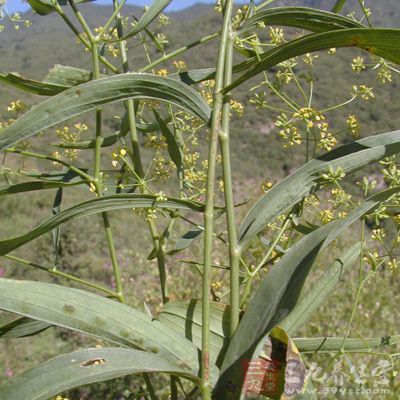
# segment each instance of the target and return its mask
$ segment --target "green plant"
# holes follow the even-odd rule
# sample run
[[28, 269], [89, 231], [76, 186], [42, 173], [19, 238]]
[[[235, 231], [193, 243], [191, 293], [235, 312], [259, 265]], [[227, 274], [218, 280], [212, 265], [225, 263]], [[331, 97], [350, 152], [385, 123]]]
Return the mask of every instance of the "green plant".
[[[141, 18], [132, 23], [120, 15], [125, 2], [114, 0], [115, 10], [104, 26], [92, 31], [76, 4], [83, 1], [31, 0], [31, 7], [40, 14], [57, 12], [91, 54], [92, 71], [57, 65], [42, 82], [11, 74], [0, 75], [0, 81], [26, 91], [50, 97], [25, 113], [21, 101], [8, 106], [19, 118], [5, 125], [0, 135], [0, 149], [9, 157], [43, 160], [64, 167], [55, 174], [44, 167], [33, 179], [12, 183], [13, 172], [3, 167], [3, 176], [9, 184], [0, 188], [0, 196], [57, 188], [52, 217], [22, 236], [0, 241], [0, 255], [101, 292], [103, 296], [57, 284], [1, 279], [0, 309], [25, 316], [2, 328], [3, 336], [21, 337], [38, 333], [54, 325], [94, 335], [121, 346], [82, 350], [53, 359], [2, 385], [0, 399], [45, 399], [77, 386], [131, 374], [143, 374], [150, 398], [157, 398], [148, 373], [161, 372], [171, 374], [170, 389], [171, 398], [190, 398], [200, 391], [203, 399], [242, 398], [248, 373], [242, 364], [268, 356], [285, 367], [276, 370], [276, 389], [267, 393], [271, 398], [282, 398], [290, 362], [294, 360], [305, 370], [298, 352], [323, 351], [339, 354], [349, 351], [366, 351], [383, 345], [380, 339], [349, 338], [355, 305], [344, 338], [290, 338], [306, 323], [313, 310], [330, 296], [344, 269], [359, 259], [361, 269], [357, 297], [365, 282], [384, 264], [397, 269], [398, 227], [389, 249], [379, 224], [385, 219], [395, 219], [398, 205], [398, 167], [394, 157], [400, 150], [398, 131], [360, 139], [332, 150], [337, 143], [321, 112], [312, 108], [312, 76], [305, 74], [305, 80], [311, 87], [308, 95], [300, 83], [293, 58], [304, 55], [306, 65], [313, 66], [312, 52], [342, 47], [357, 47], [378, 57], [373, 65], [395, 71], [391, 64], [400, 62], [400, 30], [367, 27], [356, 20], [337, 14], [344, 2], [336, 2], [333, 13], [301, 7], [269, 8], [270, 0], [256, 6], [253, 2], [235, 13], [232, 0], [217, 2], [224, 19], [221, 30], [170, 53], [165, 52], [166, 37], [149, 30], [149, 24], [157, 18], [162, 25], [168, 20], [161, 12], [171, 1], [154, 1]], [[279, 111], [276, 124], [288, 146], [305, 143], [305, 165], [272, 188], [266, 183], [266, 193], [252, 206], [237, 229], [230, 157], [229, 130], [233, 112], [242, 113], [241, 105], [230, 97], [232, 90], [260, 74], [264, 77], [251, 101], [258, 107]], [[132, 208], [146, 220], [154, 249], [148, 257], [157, 261], [163, 307], [156, 318], [127, 305], [113, 234], [111, 211]], [[116, 287], [110, 288], [64, 272], [57, 262], [61, 224], [94, 214], [101, 214]], [[185, 304], [171, 301], [165, 257], [190, 245], [203, 235], [203, 260], [196, 262], [201, 276], [202, 298]], [[360, 242], [349, 248], [305, 297], [299, 295], [316, 257], [346, 229], [361, 220]], [[361, 202], [353, 201], [341, 183], [348, 174], [381, 159], [388, 187]], [[26, 140], [89, 110], [95, 113], [94, 137], [80, 140], [88, 129], [80, 123], [57, 129], [58, 151], [50, 155], [31, 150]], [[47, 267], [8, 253], [51, 231], [55, 256], [54, 266]], [[216, 69], [187, 70], [184, 62], [175, 58], [190, 48], [220, 38]], [[125, 104], [118, 133], [103, 136], [103, 106], [119, 101]], [[142, 44], [149, 63], [137, 72], [130, 72], [126, 41], [133, 38]], [[266, 45], [256, 28], [276, 25], [304, 29], [313, 33], [286, 42], [280, 29], [270, 28], [269, 51], [262, 50]], [[219, 284], [211, 279], [214, 268], [224, 269], [229, 278], [229, 302], [212, 302]], [[311, 221], [313, 197], [319, 190], [332, 194], [334, 210], [321, 210], [320, 220]], [[89, 198], [61, 211], [63, 193], [71, 187], [80, 187]], [[177, 220], [196, 226], [171, 251], [167, 248]], [[375, 221], [373, 237], [387, 252], [383, 255], [366, 252], [365, 222]], [[246, 251], [265, 234], [273, 236], [264, 242], [268, 248], [252, 268]], [[215, 240], [223, 244], [230, 255], [220, 266], [214, 263]], [[199, 136], [209, 131], [207, 161], [195, 150]], [[305, 104], [286, 94], [284, 85], [294, 80]], [[350, 100], [374, 96], [368, 85], [356, 87]], [[297, 397], [312, 398], [310, 380], [297, 387]], [[165, 67], [157, 71], [153, 68], [173, 59], [177, 72], [168, 76]], [[225, 216], [227, 235], [216, 233], [217, 218]], [[140, 132], [148, 133], [147, 145], [154, 153], [143, 155]], [[268, 102], [265, 89], [272, 93], [284, 103], [280, 108]], [[61, 7], [69, 5], [82, 30], [82, 34]], [[163, 55], [155, 61], [150, 58], [149, 45], [156, 46]], [[348, 126], [353, 135], [357, 133], [357, 118], [348, 116]], [[215, 185], [220, 162], [222, 177], [220, 196]], [[77, 153], [84, 150], [92, 153], [92, 165], [79, 166], [90, 158]], [[266, 71], [277, 67], [276, 81], [271, 81]], [[103, 167], [107, 150], [111, 155], [111, 169]], [[247, 58], [234, 66], [234, 51]], [[362, 183], [366, 198], [372, 189], [370, 181]], [[353, 61], [355, 71], [364, 68], [362, 60]], [[119, 57], [122, 67], [115, 66], [108, 57]], [[394, 335], [383, 344], [393, 344], [400, 338]], [[316, 158], [318, 148], [330, 151]], [[196, 222], [195, 213], [203, 215], [203, 223]], [[158, 220], [167, 221], [163, 231]], [[160, 181], [170, 178], [167, 188]], [[364, 257], [372, 268], [366, 271]], [[361, 1], [367, 21], [369, 14]]]

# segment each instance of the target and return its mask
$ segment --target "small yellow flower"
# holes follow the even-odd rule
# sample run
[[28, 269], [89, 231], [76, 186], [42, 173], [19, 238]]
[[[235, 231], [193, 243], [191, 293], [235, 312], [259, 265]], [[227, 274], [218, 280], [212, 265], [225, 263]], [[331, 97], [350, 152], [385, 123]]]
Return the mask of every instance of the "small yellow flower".
[[211, 285], [214, 290], [217, 290], [221, 288], [222, 286], [222, 282], [217, 280], [218, 281], [214, 281]]
[[383, 239], [385, 236], [385, 231], [383, 229], [377, 228], [379, 229], [373, 229], [371, 236], [372, 239], [374, 240], [383, 241]]
[[358, 138], [359, 136], [359, 123], [357, 119], [353, 114], [349, 114], [347, 121], [346, 120], [349, 129], [351, 133], [354, 138]]
[[11, 112], [20, 112], [24, 111], [27, 107], [26, 106], [21, 100], [15, 100], [17, 101], [12, 101], [7, 108], [8, 111]]
[[158, 69], [157, 74], [160, 76], [166, 77], [168, 74], [168, 70], [164, 68], [159, 70]]
[[161, 191], [156, 194], [156, 201], [158, 202], [162, 202], [167, 200], [167, 198], [164, 192], [162, 191]]
[[354, 71], [358, 73], [365, 69], [366, 67], [364, 61], [364, 60], [362, 57], [358, 56], [352, 60], [352, 62], [351, 66]]
[[187, 66], [185, 62], [181, 60], [179, 61], [174, 61], [173, 63], [176, 68], [178, 71], [179, 72], [180, 72], [187, 69]]

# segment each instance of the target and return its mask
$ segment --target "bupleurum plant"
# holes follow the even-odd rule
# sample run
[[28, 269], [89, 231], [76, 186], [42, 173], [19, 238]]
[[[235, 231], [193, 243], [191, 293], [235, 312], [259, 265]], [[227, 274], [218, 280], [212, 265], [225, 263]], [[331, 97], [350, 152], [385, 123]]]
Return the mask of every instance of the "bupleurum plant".
[[[363, 289], [384, 270], [395, 276], [400, 267], [400, 196], [399, 131], [362, 137], [362, 122], [350, 105], [375, 99], [373, 84], [359, 80], [341, 98], [324, 105], [315, 99], [319, 84], [314, 74], [321, 56], [328, 56], [332, 65], [342, 47], [353, 48], [348, 72], [358, 76], [371, 69], [382, 86], [399, 74], [400, 52], [400, 30], [373, 27], [371, 12], [363, 0], [359, 0], [359, 10], [346, 16], [341, 14], [346, 0], [333, 2], [331, 11], [302, 7], [274, 7], [272, 0], [235, 7], [232, 0], [218, 0], [214, 7], [221, 20], [220, 29], [172, 51], [173, 41], [163, 29], [172, 22], [164, 11], [171, 0], [153, 0], [140, 17], [124, 15], [125, 0], [113, 0], [114, 11], [101, 26], [90, 26], [81, 5], [85, 0], [27, 0], [33, 11], [45, 18], [53, 12], [65, 23], [91, 63], [90, 70], [56, 64], [42, 81], [2, 71], [0, 81], [21, 91], [21, 97], [6, 105], [7, 114], [0, 120], [1, 179], [0, 196], [4, 198], [44, 191], [52, 195], [51, 216], [26, 233], [0, 240], [1, 259], [46, 272], [34, 280], [0, 278], [0, 309], [21, 316], [0, 328], [0, 338], [19, 338], [36, 335], [54, 326], [98, 337], [102, 344], [61, 355], [17, 375], [0, 386], [0, 400], [64, 399], [64, 393], [76, 387], [130, 375], [141, 375], [141, 388], [135, 392], [111, 393], [112, 398], [225, 400], [257, 396], [272, 398], [317, 399], [314, 385], [318, 380], [315, 359], [325, 353], [325, 364], [337, 368], [354, 353], [383, 356], [374, 376], [396, 375], [396, 352], [383, 352], [382, 347], [396, 344], [400, 338], [383, 331], [381, 337], [370, 337], [352, 328]], [[266, 178], [255, 185], [260, 196], [255, 200], [236, 187], [232, 164], [231, 129], [252, 107], [277, 130], [284, 154], [290, 151], [303, 164], [281, 180], [269, 175], [269, 159], [262, 160]], [[63, 265], [64, 227], [70, 229], [82, 219], [100, 222], [106, 245], [92, 250], [108, 258], [112, 280], [92, 278], [81, 270]], [[354, 300], [344, 322], [342, 336], [299, 337], [315, 312], [327, 302], [352, 266], [357, 264]], [[138, 299], [138, 276], [121, 268], [121, 258], [137, 253], [157, 266], [139, 279], [146, 295]], [[191, 64], [187, 51], [217, 42], [216, 64], [201, 69]], [[138, 228], [127, 249], [120, 249], [116, 238], [126, 235], [115, 216], [117, 211]], [[43, 236], [52, 236], [47, 251], [48, 256], [20, 254], [20, 248]], [[170, 266], [180, 263], [194, 269], [190, 287], [178, 287]], [[31, 25], [18, 14], [8, 15], [5, 0], [0, 0], [0, 17], [9, 19], [15, 28]], [[317, 280], [310, 272], [321, 253], [328, 262]], [[141, 238], [144, 227], [149, 231], [152, 251], [142, 255]], [[35, 95], [36, 106], [24, 102], [24, 91]], [[137, 65], [134, 54], [143, 53], [145, 65]], [[157, 275], [158, 293], [148, 287]], [[350, 229], [352, 233], [343, 246], [340, 238]], [[346, 116], [339, 121], [332, 116], [339, 109]], [[364, 376], [357, 374], [356, 383], [362, 388]], [[380, 166], [373, 174], [368, 170], [374, 162]], [[337, 257], [328, 257], [335, 248], [342, 251]], [[312, 283], [302, 295], [303, 286], [311, 279]], [[244, 89], [247, 102], [237, 92]], [[47, 275], [57, 280], [50, 284]]]

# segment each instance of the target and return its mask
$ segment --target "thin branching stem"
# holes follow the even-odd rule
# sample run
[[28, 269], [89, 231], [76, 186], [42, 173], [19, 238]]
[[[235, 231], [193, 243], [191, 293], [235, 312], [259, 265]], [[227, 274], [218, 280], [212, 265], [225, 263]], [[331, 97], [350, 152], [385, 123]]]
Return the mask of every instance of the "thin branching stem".
[[[141, 183], [139, 186], [142, 193], [146, 193], [147, 189], [144, 180], [145, 175], [141, 155], [136, 124], [136, 118], [133, 99], [126, 101], [127, 114], [130, 131], [130, 135], [132, 150], [132, 159], [136, 175]], [[165, 252], [160, 233], [156, 224], [153, 220], [149, 218], [148, 221], [149, 228], [156, 254], [160, 282], [161, 292], [163, 303], [168, 302], [167, 276], [165, 262]], [[122, 39], [119, 44], [122, 65], [125, 73], [130, 72], [125, 43]], [[123, 33], [121, 21], [119, 14], [117, 12], [117, 27], [118, 37], [123, 37]], [[117, 1], [114, 1], [114, 6], [116, 6]]]
[[[115, 245], [111, 228], [111, 224], [107, 212], [103, 212], [102, 217], [105, 230], [108, 247], [112, 264], [118, 300], [123, 303], [125, 302], [123, 291], [122, 278], [117, 256]], [[97, 196], [101, 197], [103, 195], [103, 191], [101, 179], [101, 155], [102, 133], [102, 110], [100, 109], [95, 110], [96, 116], [96, 132], [94, 154], [94, 184]], [[95, 80], [100, 78], [100, 69], [98, 48], [98, 44], [84, 18], [72, 0], [68, 0], [71, 7], [75, 15], [89, 39], [91, 44], [91, 48], [93, 68], [93, 77]]]
[[172, 52], [161, 57], [139, 70], [141, 72], [145, 72], [150, 70], [156, 66], [171, 59], [184, 53], [188, 50], [201, 44], [204, 44], [220, 36], [221, 32], [218, 31], [188, 44]]
[[29, 261], [19, 257], [10, 255], [5, 255], [4, 257], [15, 262], [35, 268], [46, 272], [51, 275], [66, 279], [97, 290], [107, 294], [111, 297], [118, 297], [115, 292], [102, 286], [98, 285], [94, 283], [64, 272], [58, 270], [57, 267], [47, 267], [36, 263], [31, 261]]
[[233, 4], [233, 0], [227, 0], [224, 5], [224, 17], [223, 26], [218, 54], [214, 92], [211, 126], [211, 131], [208, 155], [208, 165], [206, 189], [206, 201], [204, 217], [204, 260], [202, 290], [202, 344], [201, 367], [201, 391], [203, 400], [211, 400], [210, 365], [210, 312], [211, 274], [213, 243], [214, 215], [214, 196], [215, 184], [216, 162], [218, 146], [218, 139], [221, 128], [221, 109], [223, 102], [223, 96], [221, 92], [223, 88], [226, 50], [228, 45]]

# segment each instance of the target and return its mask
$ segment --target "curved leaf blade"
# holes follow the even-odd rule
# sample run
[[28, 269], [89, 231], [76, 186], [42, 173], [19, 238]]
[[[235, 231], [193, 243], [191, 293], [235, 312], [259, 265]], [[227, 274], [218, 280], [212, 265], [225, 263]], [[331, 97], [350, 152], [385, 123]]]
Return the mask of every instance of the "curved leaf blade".
[[78, 181], [73, 183], [69, 183], [60, 181], [34, 181], [30, 182], [25, 182], [11, 185], [4, 187], [0, 187], [0, 197], [6, 195], [21, 193], [34, 191], [54, 189], [79, 185], [87, 182], [82, 181]]
[[294, 57], [313, 52], [332, 48], [355, 47], [362, 49], [396, 64], [400, 63], [400, 30], [379, 28], [352, 28], [311, 34], [289, 42], [266, 52], [261, 55], [260, 58], [254, 57], [237, 66], [238, 70], [247, 68], [249, 70], [222, 91], [225, 94], [244, 82], [250, 79], [260, 73], [282, 62]]
[[[56, 11], [56, 9], [53, 4], [51, 0], [27, 0], [27, 1], [34, 11], [40, 15], [47, 15], [51, 13]], [[74, 0], [75, 5], [76, 4], [90, 2], [95, 1], [97, 0]], [[68, 4], [68, 0], [58, 0], [59, 5], [63, 6]]]
[[332, 12], [337, 13], [341, 11], [344, 6], [346, 2], [346, 0], [336, 0], [336, 1], [332, 9]]
[[197, 374], [198, 364], [198, 350], [194, 345], [165, 326], [158, 321], [152, 321], [148, 315], [131, 307], [86, 291], [41, 282], [21, 281], [6, 279], [0, 279], [0, 309], [23, 315], [34, 319], [106, 339], [123, 346], [133, 347], [159, 354], [171, 362]]
[[196, 377], [185, 370], [169, 362], [159, 355], [130, 349], [116, 348], [88, 348], [90, 349], [79, 350], [65, 355], [59, 356], [27, 371], [0, 386], [0, 400], [44, 400], [70, 389], [84, 385], [134, 374], [161, 372], [185, 377], [192, 380], [197, 381]]
[[140, 32], [146, 29], [149, 24], [170, 4], [172, 0], [154, 0], [153, 2], [131, 31], [121, 38], [117, 39], [107, 39], [101, 38], [106, 42], [117, 42], [128, 39], [136, 35]]
[[[164, 305], [158, 317], [158, 320], [189, 340], [201, 351], [202, 319], [202, 304], [200, 300], [193, 299], [189, 303], [183, 302], [169, 302]], [[211, 303], [210, 316], [210, 349], [211, 363], [215, 364], [220, 367], [228, 345], [229, 337], [229, 306], [219, 303]]]
[[264, 23], [268, 26], [271, 25], [286, 26], [304, 29], [313, 32], [324, 32], [332, 30], [351, 28], [361, 28], [365, 26], [355, 20], [331, 12], [305, 7], [279, 7], [277, 8], [263, 9], [255, 13], [251, 18], [247, 19], [237, 33], [241, 34], [256, 28], [259, 23]]
[[320, 175], [331, 167], [335, 170], [340, 166], [347, 175], [371, 163], [400, 152], [400, 131], [386, 133], [372, 136], [345, 145], [312, 160], [280, 182], [259, 199], [249, 211], [241, 224], [238, 235], [240, 244], [244, 246], [247, 242], [258, 235], [272, 220], [292, 207], [316, 189], [320, 180]]
[[45, 96], [52, 96], [58, 94], [70, 87], [61, 86], [57, 84], [47, 83], [34, 80], [22, 77], [16, 73], [9, 73], [7, 74], [0, 74], [0, 82], [7, 84], [21, 90], [35, 94]]
[[22, 317], [0, 327], [0, 339], [20, 338], [25, 337], [32, 336], [42, 332], [47, 329], [52, 325], [50, 324], [25, 317]]
[[171, 78], [139, 73], [127, 73], [109, 77], [103, 78], [76, 86], [44, 101], [31, 109], [19, 118], [11, 125], [5, 129], [0, 137], [0, 150], [7, 148], [42, 131], [68, 119], [110, 103], [137, 98], [148, 98], [165, 101], [179, 106], [208, 124], [211, 113], [210, 107], [201, 95], [187, 85]]
[[108, 211], [131, 208], [147, 208], [156, 207], [162, 209], [188, 210], [201, 212], [205, 209], [201, 203], [171, 198], [161, 202], [156, 202], [156, 196], [136, 194], [117, 194], [109, 196], [105, 196], [97, 198], [84, 202], [60, 212], [47, 220], [29, 232], [25, 234], [11, 239], [0, 241], [0, 256], [8, 253], [66, 222], [87, 216]]
[[346, 229], [357, 220], [374, 209], [383, 201], [388, 199], [398, 192], [400, 188], [396, 187], [379, 193], [369, 198], [361, 205], [356, 208], [344, 219], [334, 221], [317, 229], [300, 240], [287, 251], [278, 264], [271, 269], [263, 278], [258, 288], [250, 301], [245, 313], [229, 346], [224, 360], [218, 385], [217, 394], [221, 395], [231, 380], [236, 383], [240, 393], [243, 383], [243, 377], [241, 373], [241, 368], [243, 360], [257, 359], [263, 342], [263, 338], [267, 335], [273, 327], [278, 325], [295, 307], [306, 279], [319, 253], [324, 249]]
[[155, 116], [161, 132], [164, 137], [166, 141], [169, 154], [171, 159], [177, 168], [179, 174], [183, 174], [183, 154], [182, 150], [177, 141], [174, 135], [170, 130], [167, 125], [161, 117], [156, 110], [152, 110]]
[[394, 345], [400, 342], [400, 335], [396, 335], [392, 336], [385, 336], [381, 337], [360, 339], [361, 338], [347, 338], [345, 339], [338, 337], [302, 338], [294, 338], [293, 340], [298, 348], [303, 353], [319, 353], [336, 352], [342, 349], [346, 351], [366, 351], [366, 350], [382, 348], [388, 346]]
[[321, 304], [326, 301], [328, 297], [342, 278], [344, 271], [353, 264], [359, 256], [361, 249], [361, 243], [357, 243], [350, 248], [340, 259], [336, 259], [327, 269], [323, 275], [312, 287], [284, 320], [279, 324], [291, 336], [308, 321]]

